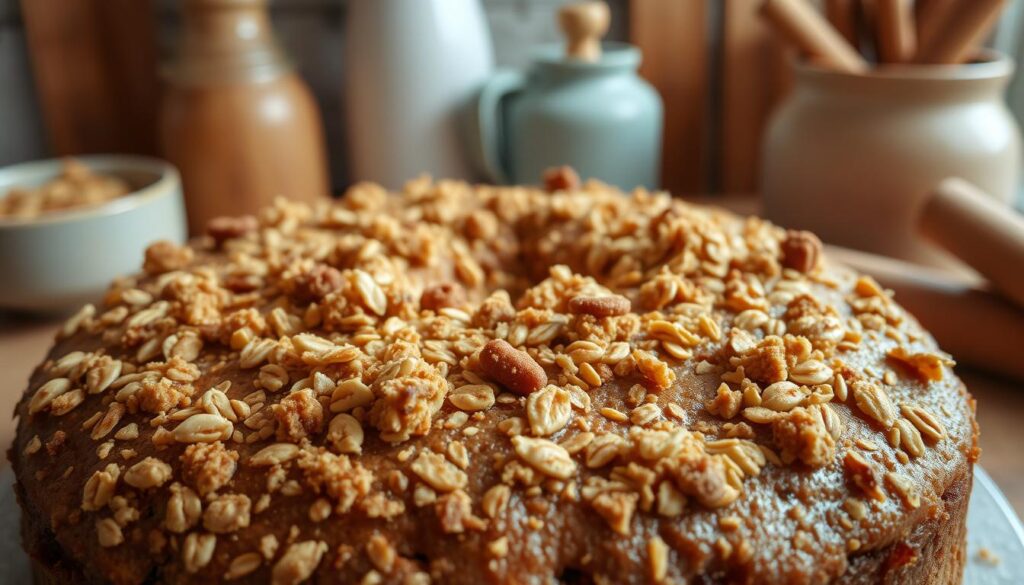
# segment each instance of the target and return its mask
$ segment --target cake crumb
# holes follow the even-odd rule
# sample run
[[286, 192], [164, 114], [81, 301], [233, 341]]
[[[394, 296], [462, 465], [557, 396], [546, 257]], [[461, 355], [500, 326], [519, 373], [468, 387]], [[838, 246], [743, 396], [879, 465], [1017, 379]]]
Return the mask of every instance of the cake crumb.
[[982, 547], [977, 550], [976, 555], [977, 560], [991, 566], [997, 566], [1001, 564], [1001, 559], [999, 555], [987, 547]]

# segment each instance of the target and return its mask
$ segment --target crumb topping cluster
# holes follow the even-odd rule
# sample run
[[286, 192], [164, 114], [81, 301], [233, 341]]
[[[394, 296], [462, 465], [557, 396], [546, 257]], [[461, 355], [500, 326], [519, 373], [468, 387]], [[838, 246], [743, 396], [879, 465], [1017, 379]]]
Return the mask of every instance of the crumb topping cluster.
[[[158, 242], [146, 252], [144, 273], [116, 281], [99, 306], [88, 305], [65, 323], [59, 338], [84, 344], [43, 364], [44, 381], [30, 390], [22, 414], [30, 437], [22, 456], [45, 459], [73, 435], [93, 443], [93, 454], [77, 463], [91, 472], [81, 489], [80, 509], [66, 521], [94, 523], [98, 545], [113, 549], [134, 538], [176, 559], [188, 574], [206, 570], [220, 547], [273, 513], [281, 501], [302, 496], [311, 525], [353, 517], [388, 520], [416, 509], [432, 509], [444, 539], [488, 530], [490, 566], [497, 575], [515, 543], [500, 533], [512, 501], [564, 500], [587, 505], [613, 535], [631, 535], [642, 517], [678, 518], [699, 509], [721, 509], [719, 553], [738, 558], [753, 554], [751, 542], [726, 538], [743, 520], [725, 513], [745, 494], [747, 483], [770, 467], [801, 472], [841, 467], [850, 489], [836, 522], [852, 527], [888, 498], [897, 498], [908, 511], [922, 505], [922, 495], [902, 469], [948, 437], [939, 412], [889, 396], [892, 385], [940, 382], [952, 362], [907, 327], [904, 311], [869, 277], [846, 282], [824, 269], [820, 243], [815, 237], [642, 192], [626, 196], [595, 184], [549, 192], [418, 180], [394, 196], [368, 183], [353, 188], [340, 203], [312, 208], [282, 200], [256, 217], [220, 218], [189, 248]], [[358, 557], [369, 560], [366, 583], [409, 570], [409, 582], [430, 582], [431, 567], [413, 566], [384, 534], [376, 534], [360, 549], [336, 546], [295, 525], [273, 526], [225, 564], [223, 579], [243, 578], [266, 566], [274, 584], [300, 584], [327, 562], [338, 568]], [[675, 551], [655, 533], [645, 543], [651, 581], [666, 581]], [[884, 368], [850, 360], [865, 344], [890, 344]], [[158, 523], [139, 535], [140, 501], [157, 501]], [[891, 446], [900, 465], [884, 465], [874, 456], [881, 443]], [[851, 416], [866, 421], [872, 433], [848, 432]], [[544, 515], [537, 512], [525, 521], [539, 531]], [[261, 479], [239, 488], [242, 473]]]

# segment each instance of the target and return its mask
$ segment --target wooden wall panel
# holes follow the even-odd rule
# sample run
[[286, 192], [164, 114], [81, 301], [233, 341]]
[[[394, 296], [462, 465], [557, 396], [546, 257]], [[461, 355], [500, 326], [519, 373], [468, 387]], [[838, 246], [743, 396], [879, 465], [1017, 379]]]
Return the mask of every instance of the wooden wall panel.
[[710, 3], [719, 0], [632, 0], [630, 6], [631, 40], [643, 50], [641, 74], [658, 89], [665, 103], [665, 136], [662, 159], [662, 187], [676, 194], [705, 193], [708, 183], [708, 156], [707, 147], [709, 126], [706, 114], [709, 94], [708, 12]]
[[761, 0], [724, 0], [722, 43], [722, 100], [718, 162], [718, 185], [721, 191], [728, 193], [754, 192], [758, 187], [758, 169], [763, 134], [770, 113], [791, 84], [791, 75], [788, 63], [789, 53], [762, 22], [757, 13]]
[[51, 148], [58, 155], [97, 152], [125, 152], [150, 154], [156, 152], [156, 111], [159, 92], [153, 6], [149, 0], [22, 0], [21, 5], [26, 29], [35, 85]]

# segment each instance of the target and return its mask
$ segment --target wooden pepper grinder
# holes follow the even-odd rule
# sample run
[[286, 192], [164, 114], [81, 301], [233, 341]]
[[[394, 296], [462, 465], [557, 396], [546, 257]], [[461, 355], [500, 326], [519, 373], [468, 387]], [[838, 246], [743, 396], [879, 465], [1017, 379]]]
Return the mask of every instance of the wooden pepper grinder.
[[273, 35], [265, 0], [185, 0], [183, 9], [184, 25], [179, 57], [166, 71], [167, 84], [160, 112], [161, 145], [165, 156], [181, 170], [191, 233], [201, 233], [209, 219], [223, 215], [253, 214], [279, 196], [308, 202], [327, 197], [329, 190], [321, 116], [309, 88], [283, 56]]
[[610, 24], [610, 13], [608, 5], [601, 1], [586, 1], [567, 5], [559, 10], [559, 23], [566, 38], [567, 46], [566, 51], [568, 57], [588, 62], [599, 62], [602, 52], [600, 40], [608, 31]]

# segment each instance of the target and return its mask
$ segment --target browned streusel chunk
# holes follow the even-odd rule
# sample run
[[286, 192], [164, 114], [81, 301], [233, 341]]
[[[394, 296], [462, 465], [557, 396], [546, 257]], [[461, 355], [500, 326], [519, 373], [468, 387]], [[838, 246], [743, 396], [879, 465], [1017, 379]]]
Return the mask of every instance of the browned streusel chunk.
[[577, 173], [572, 167], [567, 166], [551, 167], [545, 171], [543, 178], [545, 189], [550, 192], [559, 191], [570, 191], [579, 188], [580, 179]]
[[470, 530], [481, 530], [486, 527], [486, 522], [473, 515], [471, 498], [462, 490], [456, 490], [439, 499], [435, 504], [436, 512], [444, 532], [449, 534], [460, 533]]
[[709, 412], [727, 420], [735, 417], [741, 408], [742, 402], [742, 396], [740, 392], [731, 390], [727, 384], [722, 384], [719, 387], [715, 398], [707, 403], [706, 407]]
[[285, 281], [285, 289], [289, 291], [290, 295], [295, 302], [301, 305], [305, 305], [311, 302], [321, 300], [331, 293], [340, 290], [344, 284], [344, 277], [340, 271], [331, 266], [323, 264], [316, 264], [311, 269], [299, 273], [292, 279]]
[[234, 474], [239, 456], [236, 451], [228, 450], [221, 441], [211, 443], [199, 443], [188, 446], [181, 457], [182, 467], [182, 478], [202, 496], [218, 490], [229, 482]]
[[67, 434], [63, 431], [57, 430], [50, 438], [45, 445], [46, 450], [49, 455], [52, 456], [56, 455], [67, 439]]
[[272, 408], [277, 424], [277, 436], [279, 440], [297, 442], [309, 436], [320, 433], [323, 427], [324, 419], [323, 407], [315, 397], [311, 389], [304, 389], [287, 396]]
[[443, 308], [448, 307], [458, 307], [466, 301], [465, 291], [458, 283], [445, 283], [427, 287], [423, 292], [420, 299], [420, 307], [425, 310], [438, 311]]
[[206, 233], [219, 243], [229, 239], [241, 237], [248, 233], [256, 231], [259, 227], [259, 223], [256, 217], [249, 215], [241, 216], [222, 216], [211, 219], [207, 225]]
[[307, 482], [315, 493], [322, 493], [334, 500], [339, 511], [347, 511], [357, 501], [369, 494], [374, 475], [357, 463], [353, 463], [349, 457], [327, 453], [311, 454], [307, 452], [300, 457], [299, 466], [304, 472]]
[[510, 321], [516, 317], [516, 310], [512, 305], [508, 293], [504, 291], [498, 291], [490, 296], [481, 303], [473, 315], [473, 325], [481, 328], [488, 329], [496, 327], [500, 323]]
[[203, 516], [203, 526], [212, 533], [230, 533], [249, 526], [250, 520], [251, 501], [245, 494], [225, 494], [213, 498], [206, 507]]
[[863, 455], [855, 451], [848, 451], [843, 459], [843, 465], [847, 476], [853, 484], [857, 486], [864, 495], [876, 500], [884, 500], [885, 496], [881, 489], [881, 481], [876, 467]]
[[696, 498], [702, 505], [713, 508], [720, 507], [735, 499], [738, 495], [737, 490], [728, 484], [725, 468], [720, 459], [704, 457], [694, 457], [690, 456], [680, 461], [679, 465], [672, 470], [672, 475], [677, 486], [683, 494]]
[[812, 233], [804, 231], [789, 230], [781, 244], [783, 257], [782, 262], [784, 266], [805, 273], [810, 272], [818, 266], [822, 247], [821, 241]]
[[746, 376], [755, 381], [766, 385], [787, 379], [788, 374], [785, 344], [781, 338], [774, 336], [765, 339], [744, 355], [741, 362]]
[[145, 260], [143, 268], [147, 273], [155, 275], [164, 273], [174, 270], [182, 269], [192, 262], [194, 255], [192, 248], [180, 246], [168, 241], [159, 241], [149, 246], [145, 253]]
[[369, 413], [369, 420], [381, 433], [381, 437], [388, 441], [403, 441], [414, 435], [422, 435], [430, 430], [434, 413], [440, 408], [447, 391], [447, 383], [439, 374], [436, 368], [416, 358], [405, 358], [395, 365], [401, 374], [408, 368], [408, 374], [389, 379], [380, 378], [371, 388], [376, 399]]
[[192, 393], [192, 387], [176, 383], [166, 378], [151, 379], [141, 381], [141, 386], [137, 394], [138, 405], [145, 412], [156, 414], [166, 412], [174, 407], [187, 405], [187, 399]]
[[798, 459], [808, 466], [817, 467], [826, 465], [834, 461], [835, 443], [820, 417], [800, 406], [773, 420], [772, 427], [774, 443], [779, 447], [781, 459], [785, 462], [791, 462]]

